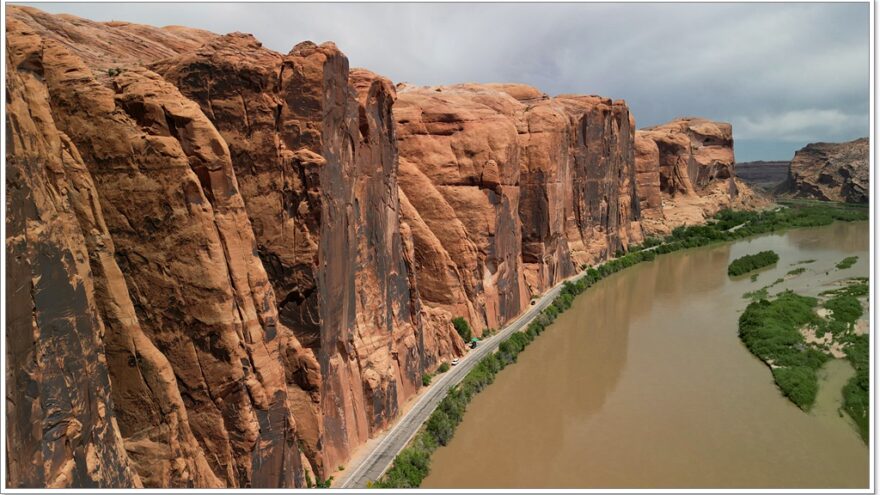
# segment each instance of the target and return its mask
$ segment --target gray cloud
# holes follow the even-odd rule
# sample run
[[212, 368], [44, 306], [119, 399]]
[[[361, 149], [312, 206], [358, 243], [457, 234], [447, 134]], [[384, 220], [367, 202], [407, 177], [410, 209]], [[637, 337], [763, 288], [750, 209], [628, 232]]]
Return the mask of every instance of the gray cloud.
[[426, 85], [472, 82], [512, 81], [531, 84], [550, 94], [571, 93], [598, 94], [628, 100], [639, 126], [655, 125], [683, 115], [696, 115], [733, 122], [738, 160], [789, 159], [795, 150], [812, 141], [842, 141], [869, 134], [869, 4], [757, 4], [340, 4], [135, 4], [41, 3], [34, 6], [53, 13], [65, 12], [97, 20], [124, 20], [156, 25], [182, 24], [221, 33], [237, 31], [253, 33], [268, 47], [284, 53], [301, 40], [333, 41], [348, 55], [352, 65], [369, 68], [394, 80]]

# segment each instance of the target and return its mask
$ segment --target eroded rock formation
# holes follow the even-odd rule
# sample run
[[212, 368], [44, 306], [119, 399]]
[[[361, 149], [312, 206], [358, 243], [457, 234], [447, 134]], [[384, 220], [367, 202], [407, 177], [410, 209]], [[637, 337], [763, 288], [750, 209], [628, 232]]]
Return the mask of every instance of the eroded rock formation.
[[723, 208], [755, 207], [767, 204], [767, 200], [755, 194], [751, 189], [736, 178], [732, 126], [726, 123], [691, 117], [678, 119], [661, 125], [640, 130], [636, 134], [636, 160], [638, 171], [638, 194], [644, 208], [643, 226], [647, 235], [666, 235], [675, 226], [700, 224]]
[[857, 203], [868, 203], [870, 195], [869, 144], [868, 138], [861, 138], [853, 141], [841, 143], [812, 143], [797, 151], [789, 166], [787, 180], [779, 187], [779, 192], [801, 198]]
[[624, 102], [593, 96], [565, 95], [551, 99], [530, 86], [509, 84], [466, 84], [441, 87], [400, 86], [394, 114], [397, 121], [400, 159], [399, 183], [405, 202], [402, 219], [413, 228], [417, 267], [416, 274], [423, 301], [431, 307], [467, 317], [479, 333], [484, 328], [496, 328], [524, 310], [529, 298], [575, 273], [576, 267], [597, 262], [641, 239], [633, 148], [633, 121]]
[[531, 297], [642, 239], [643, 230], [666, 228], [677, 200], [699, 201], [699, 217], [742, 196], [734, 181], [730, 127], [693, 119], [638, 134], [626, 103], [596, 96], [565, 95], [551, 98], [532, 87], [514, 84], [461, 85], [431, 88], [399, 86], [364, 69], [349, 70], [347, 58], [332, 44], [299, 43], [287, 55], [268, 50], [249, 34], [220, 35], [178, 27], [160, 28], [49, 15], [30, 7], [7, 7], [7, 370], [7, 483], [15, 487], [294, 487], [327, 477], [363, 443], [387, 426], [420, 388], [423, 373], [465, 350], [450, 320], [464, 315], [476, 331], [501, 326], [525, 310]]

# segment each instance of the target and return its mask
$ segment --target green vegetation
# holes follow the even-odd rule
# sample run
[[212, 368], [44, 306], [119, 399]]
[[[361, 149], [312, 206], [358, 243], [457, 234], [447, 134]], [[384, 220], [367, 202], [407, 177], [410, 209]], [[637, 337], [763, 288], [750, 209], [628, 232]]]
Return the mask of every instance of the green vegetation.
[[439, 373], [443, 373], [447, 372], [450, 368], [450, 364], [448, 362], [444, 362], [438, 367], [437, 372]]
[[739, 336], [749, 350], [760, 359], [771, 366], [774, 379], [781, 390], [788, 398], [802, 409], [808, 410], [814, 402], [818, 388], [817, 371], [828, 358], [825, 354], [814, 348], [807, 346], [799, 329], [805, 326], [819, 326], [822, 320], [812, 311], [818, 303], [815, 298], [801, 296], [790, 291], [785, 291], [772, 300], [763, 299], [751, 302], [739, 319]]
[[820, 295], [828, 295], [847, 294], [856, 297], [860, 297], [867, 296], [869, 291], [868, 281], [868, 277], [855, 277], [844, 281], [848, 284], [842, 288], [821, 292]]
[[312, 488], [325, 489], [330, 488], [332, 482], [334, 478], [332, 476], [325, 480], [318, 479], [315, 481], [312, 480], [310, 471], [307, 468], [304, 472], [306, 484], [307, 488]]
[[[709, 225], [678, 227], [664, 240], [648, 238], [640, 245], [630, 247], [629, 252], [596, 267], [580, 265], [584, 275], [575, 282], [566, 282], [559, 296], [532, 321], [524, 332], [515, 333], [501, 343], [497, 352], [482, 359], [459, 384], [450, 390], [409, 445], [396, 456], [390, 469], [378, 480], [368, 485], [373, 488], [417, 488], [430, 471], [430, 456], [439, 446], [444, 445], [453, 437], [455, 429], [463, 418], [467, 406], [473, 397], [494, 381], [495, 376], [508, 365], [515, 362], [518, 354], [550, 325], [559, 315], [570, 307], [575, 297], [605, 277], [641, 262], [653, 260], [658, 255], [714, 243], [736, 240], [754, 235], [796, 227], [810, 227], [826, 225], [836, 220], [847, 221], [868, 220], [868, 208], [826, 203], [793, 202], [786, 202], [786, 207], [774, 211], [752, 212], [725, 210], [718, 213]], [[802, 391], [811, 376], [797, 377], [798, 372], [784, 372], [776, 383], [784, 382], [793, 394], [809, 396], [809, 389]], [[787, 362], [812, 364], [811, 360], [825, 360], [825, 354], [798, 356], [798, 349], [788, 351]], [[456, 330], [466, 343], [471, 339], [470, 328], [462, 317], [452, 320]], [[750, 337], [757, 349], [766, 345], [759, 343], [761, 335]], [[758, 320], [763, 316], [756, 310], [749, 313]], [[777, 342], [767, 348], [773, 352], [782, 344]], [[727, 230], [742, 224], [746, 224], [731, 233]], [[808, 367], [811, 371], [815, 383], [815, 368]], [[764, 300], [749, 306], [760, 303], [771, 304]], [[803, 339], [795, 329], [798, 338]]]
[[839, 340], [847, 343], [845, 350], [846, 356], [856, 372], [843, 389], [843, 409], [854, 421], [863, 440], [867, 443], [868, 437], [870, 404], [869, 399], [870, 376], [869, 363], [869, 339], [867, 334], [856, 335], [854, 331], [855, 322], [862, 316], [863, 308], [858, 298], [867, 296], [869, 292], [868, 279], [864, 277], [847, 279], [847, 286], [824, 292], [820, 295], [832, 296], [823, 304], [825, 308], [832, 311], [827, 327]]
[[432, 375], [428, 373], [423, 373], [422, 378], [422, 385], [426, 387], [429, 386], [432, 380]]
[[824, 303], [824, 307], [832, 311], [831, 319], [840, 322], [846, 325], [849, 329], [863, 313], [863, 309], [861, 304], [856, 297], [848, 294], [838, 294], [833, 297]]
[[111, 68], [107, 70], [108, 76], [112, 77], [116, 77], [124, 72], [124, 70], [118, 67], [114, 67], [116, 68]]
[[[558, 297], [530, 323], [525, 331], [515, 333], [500, 344], [497, 352], [482, 359], [466, 376], [461, 383], [450, 390], [409, 445], [397, 455], [391, 467], [381, 479], [371, 484], [371, 488], [417, 488], [429, 472], [430, 456], [436, 448], [447, 444], [453, 436], [456, 428], [463, 418], [467, 406], [473, 397], [494, 381], [496, 374], [517, 360], [517, 356], [563, 312], [570, 307], [575, 297], [604, 277], [599, 270], [593, 270], [575, 282], [566, 281]], [[620, 269], [621, 264], [617, 264], [611, 273]]]
[[773, 376], [782, 393], [805, 411], [814, 403], [818, 387], [817, 371], [829, 357], [820, 350], [807, 344], [799, 330], [805, 327], [813, 328], [820, 339], [830, 332], [834, 343], [844, 343], [844, 351], [856, 373], [843, 388], [843, 410], [853, 419], [863, 440], [867, 442], [870, 410], [869, 397], [869, 336], [855, 334], [855, 324], [864, 312], [859, 298], [868, 296], [868, 279], [864, 277], [847, 279], [843, 287], [822, 292], [820, 296], [828, 297], [821, 305], [830, 312], [828, 319], [821, 318], [814, 312], [818, 299], [801, 296], [789, 291], [784, 292], [771, 301], [767, 300], [766, 287], [745, 296], [754, 299], [740, 318], [740, 337], [752, 353], [771, 366]]
[[794, 263], [791, 264], [793, 265], [797, 265], [814, 263], [817, 260], [813, 259], [808, 259], [806, 260], [801, 260]]
[[805, 272], [806, 270], [805, 268], [801, 267], [788, 271], [786, 275], [791, 276], [796, 276], [801, 274]]
[[757, 281], [759, 274], [757, 273], [755, 273], [750, 276], [750, 281], [753, 282]]
[[854, 421], [863, 440], [867, 443], [869, 430], [869, 374], [869, 342], [868, 335], [857, 335], [849, 338], [850, 345], [846, 349], [847, 358], [857, 372], [843, 388], [844, 403], [843, 408]]
[[851, 256], [843, 259], [841, 262], [837, 263], [836, 267], [841, 270], [851, 268], [858, 260], [858, 256]]
[[771, 265], [779, 261], [779, 255], [773, 251], [768, 250], [753, 254], [743, 256], [732, 261], [728, 268], [728, 275], [733, 277], [742, 275], [751, 271]]
[[454, 319], [453, 318], [452, 322], [455, 329], [465, 343], [471, 342], [472, 334], [471, 329], [467, 321], [462, 317], [458, 317]]
[[[650, 244], [655, 254], [663, 254], [683, 249], [702, 246], [714, 243], [740, 239], [759, 234], [782, 231], [789, 228], [826, 226], [836, 220], [843, 221], [868, 221], [868, 209], [864, 207], [837, 203], [826, 203], [798, 200], [780, 201], [785, 207], [760, 212], [725, 210], [719, 211], [708, 225], [679, 227], [673, 230], [672, 234], [661, 243], [654, 241], [646, 241], [637, 250], [649, 249], [645, 244]], [[728, 230], [739, 225], [744, 225], [732, 232]], [[637, 251], [635, 248], [630, 250], [630, 255]]]
[[754, 301], [768, 298], [768, 287], [770, 286], [765, 286], [760, 289], [753, 291], [746, 292], [743, 296], [744, 299], [750, 299]]

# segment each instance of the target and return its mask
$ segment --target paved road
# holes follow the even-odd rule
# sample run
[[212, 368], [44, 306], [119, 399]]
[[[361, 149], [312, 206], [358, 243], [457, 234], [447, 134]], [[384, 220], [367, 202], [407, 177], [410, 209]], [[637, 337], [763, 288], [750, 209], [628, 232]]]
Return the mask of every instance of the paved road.
[[[335, 487], [342, 488], [365, 488], [368, 482], [379, 478], [391, 465], [394, 458], [411, 440], [452, 386], [458, 384], [481, 359], [496, 350], [502, 341], [515, 332], [523, 330], [543, 309], [549, 306], [562, 289], [562, 283], [555, 286], [538, 299], [526, 312], [493, 336], [480, 342], [477, 348], [463, 357], [458, 365], [451, 368], [448, 372], [436, 376], [435, 380], [405, 415], [399, 418], [393, 426], [384, 433], [371, 452], [367, 453], [357, 465], [351, 466]], [[573, 282], [584, 275], [580, 273], [568, 279]]]

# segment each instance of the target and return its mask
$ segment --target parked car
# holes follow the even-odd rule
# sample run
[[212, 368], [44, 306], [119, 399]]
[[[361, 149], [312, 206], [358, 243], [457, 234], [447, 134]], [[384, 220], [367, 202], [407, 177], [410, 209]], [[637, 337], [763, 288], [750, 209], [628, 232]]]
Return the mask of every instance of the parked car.
[[460, 359], [456, 358], [452, 360], [451, 363], [452, 366], [457, 366], [455, 365], [459, 364], [459, 360]]

